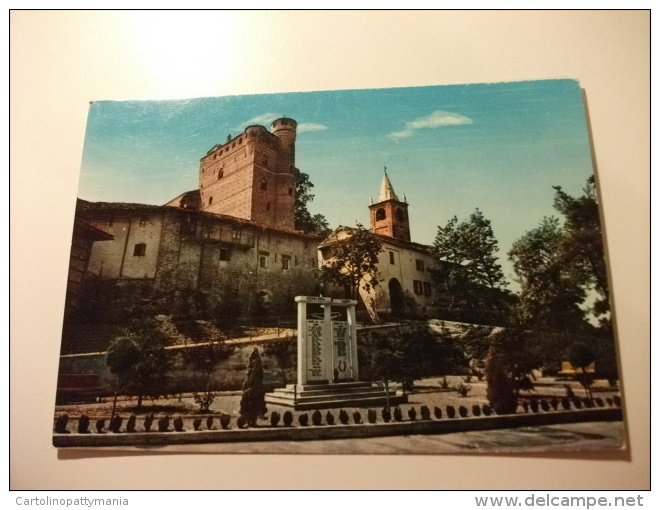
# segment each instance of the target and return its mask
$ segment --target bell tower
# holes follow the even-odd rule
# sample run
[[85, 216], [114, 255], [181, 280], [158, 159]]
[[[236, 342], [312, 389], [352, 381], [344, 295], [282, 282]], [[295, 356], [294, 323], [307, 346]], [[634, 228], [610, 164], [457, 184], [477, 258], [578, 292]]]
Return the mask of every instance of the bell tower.
[[409, 242], [411, 238], [410, 233], [408, 210], [408, 205], [405, 201], [400, 201], [395, 193], [385, 168], [384, 176], [381, 186], [378, 202], [369, 206], [370, 212], [370, 228], [373, 233]]

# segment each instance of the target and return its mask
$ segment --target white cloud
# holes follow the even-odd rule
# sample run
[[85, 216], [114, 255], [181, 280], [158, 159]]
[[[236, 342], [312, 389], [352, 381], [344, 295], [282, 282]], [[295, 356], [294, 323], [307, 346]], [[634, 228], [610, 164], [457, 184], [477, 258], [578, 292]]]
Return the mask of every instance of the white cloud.
[[414, 134], [414, 130], [421, 129], [433, 129], [439, 127], [455, 125], [471, 124], [474, 122], [469, 118], [457, 113], [441, 111], [436, 111], [425, 117], [421, 117], [410, 122], [406, 122], [404, 130], [397, 132], [392, 132], [386, 136], [394, 140], [410, 137]]
[[270, 128], [271, 123], [275, 120], [282, 117], [280, 114], [274, 113], [266, 113], [261, 115], [256, 116], [243, 123], [238, 126], [239, 130], [242, 130], [251, 125], [262, 125], [268, 128]]
[[305, 123], [301, 123], [303, 124], [298, 124], [297, 129], [297, 133], [303, 133], [313, 131], [319, 131], [328, 129], [327, 126], [321, 124]]
[[396, 140], [409, 137], [413, 135], [413, 131], [409, 129], [408, 129], [401, 131], [397, 132], [393, 132], [387, 135], [389, 137], [394, 140]]

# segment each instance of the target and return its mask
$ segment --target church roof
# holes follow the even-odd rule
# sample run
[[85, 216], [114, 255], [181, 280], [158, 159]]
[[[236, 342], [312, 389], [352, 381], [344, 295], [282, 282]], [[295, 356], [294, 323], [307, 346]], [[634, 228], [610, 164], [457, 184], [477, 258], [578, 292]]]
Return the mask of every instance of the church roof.
[[379, 202], [383, 202], [387, 200], [397, 200], [398, 202], [398, 198], [395, 193], [386, 171], [385, 171], [383, 179], [381, 186], [379, 198]]

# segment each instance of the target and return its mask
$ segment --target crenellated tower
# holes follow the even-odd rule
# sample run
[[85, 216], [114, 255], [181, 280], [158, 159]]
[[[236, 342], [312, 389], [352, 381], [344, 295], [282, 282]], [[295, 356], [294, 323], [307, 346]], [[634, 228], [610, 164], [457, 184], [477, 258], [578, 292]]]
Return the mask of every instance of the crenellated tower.
[[370, 228], [373, 233], [405, 241], [411, 241], [408, 211], [408, 205], [405, 201], [400, 201], [395, 192], [385, 169], [383, 180], [381, 186], [378, 202], [369, 206], [370, 212]]
[[241, 135], [234, 137], [228, 136], [226, 143], [214, 146], [200, 161], [199, 182], [201, 209], [208, 212], [228, 215], [253, 221], [271, 227], [294, 230], [295, 178], [295, 144], [297, 124], [294, 119], [282, 118], [272, 122], [272, 132], [259, 125], [248, 126]]

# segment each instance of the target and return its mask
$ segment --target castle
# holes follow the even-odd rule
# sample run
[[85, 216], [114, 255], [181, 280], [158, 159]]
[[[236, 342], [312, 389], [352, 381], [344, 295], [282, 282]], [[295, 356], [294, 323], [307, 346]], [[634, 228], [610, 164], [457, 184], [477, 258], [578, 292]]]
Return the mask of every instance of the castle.
[[[211, 148], [200, 160], [198, 189], [186, 192], [162, 205], [78, 201], [76, 223], [90, 228], [76, 230], [74, 244], [87, 246], [84, 255], [78, 250], [78, 266], [87, 264], [87, 274], [103, 287], [101, 308], [127, 297], [158, 298], [176, 313], [195, 313], [212, 318], [260, 313], [293, 314], [295, 295], [317, 295], [325, 291], [318, 280], [317, 270], [333, 244], [350, 235], [350, 229], [341, 226], [326, 239], [294, 230], [295, 181], [298, 170], [295, 165], [296, 120], [281, 118], [274, 121], [270, 132], [262, 126], [250, 125], [241, 134]], [[429, 268], [432, 262], [428, 247], [410, 241], [410, 228], [407, 202], [399, 199], [385, 173], [378, 202], [369, 206], [371, 231], [382, 241], [384, 250], [379, 263], [380, 285], [362, 297], [372, 315], [383, 313], [402, 316], [405, 312], [430, 313], [433, 297]], [[91, 306], [89, 302], [72, 299], [67, 308]], [[79, 270], [69, 285], [81, 287]], [[93, 232], [94, 236], [86, 239], [83, 232]]]

